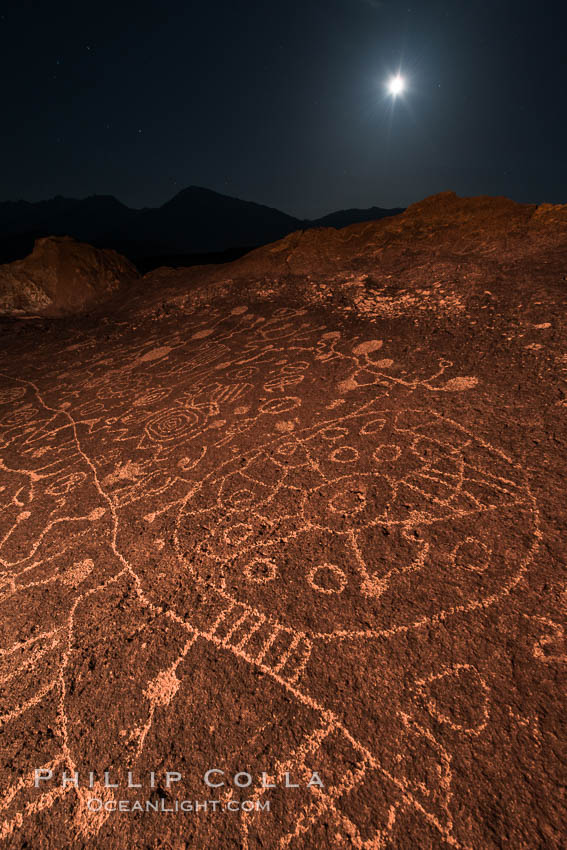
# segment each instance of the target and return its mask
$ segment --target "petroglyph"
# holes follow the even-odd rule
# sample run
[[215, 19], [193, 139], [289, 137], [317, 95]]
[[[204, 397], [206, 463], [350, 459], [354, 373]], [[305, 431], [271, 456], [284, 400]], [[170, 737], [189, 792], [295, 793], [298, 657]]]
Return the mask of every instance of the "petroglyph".
[[[494, 743], [494, 705], [500, 713], [498, 682], [462, 634], [481, 635], [484, 619], [502, 610], [528, 575], [541, 538], [539, 509], [520, 457], [440, 405], [482, 392], [482, 380], [458, 374], [450, 360], [410, 364], [384, 340], [337, 331], [306, 310], [263, 306], [261, 315], [246, 307], [188, 312], [183, 328], [167, 322], [158, 334], [120, 338], [96, 356], [75, 360], [86, 340], [54, 346], [60, 372], [47, 363], [17, 376], [4, 364], [0, 394], [0, 723], [7, 739], [28, 740], [32, 730], [52, 730], [40, 745], [14, 751], [2, 772], [1, 835], [14, 843], [52, 810], [69, 807], [75, 846], [102, 846], [118, 828], [110, 817], [85, 811], [85, 789], [33, 788], [33, 767], [58, 766], [70, 772], [87, 763], [133, 770], [185, 756], [196, 770], [223, 757], [279, 777], [320, 772], [326, 783], [279, 803], [278, 815], [241, 813], [234, 832], [241, 847], [396, 847], [396, 836], [409, 829], [415, 846], [477, 848], [473, 815], [462, 816], [462, 788], [471, 781], [459, 762], [473, 745], [480, 761]], [[531, 619], [526, 655], [545, 671], [565, 660], [563, 627], [539, 613]], [[223, 823], [192, 826], [194, 845], [223, 846]], [[267, 799], [267, 789], [255, 786], [247, 790], [249, 800]]]

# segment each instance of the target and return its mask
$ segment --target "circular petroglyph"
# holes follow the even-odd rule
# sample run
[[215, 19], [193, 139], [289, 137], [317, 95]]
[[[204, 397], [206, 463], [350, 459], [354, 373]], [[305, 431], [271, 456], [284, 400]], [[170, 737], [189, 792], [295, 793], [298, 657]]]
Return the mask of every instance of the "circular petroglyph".
[[29, 406], [22, 407], [13, 411], [0, 420], [0, 425], [6, 427], [11, 427], [23, 424], [33, 419], [38, 412], [38, 410], [28, 405]]
[[76, 471], [63, 476], [56, 480], [51, 486], [46, 489], [46, 493], [55, 496], [61, 496], [66, 494], [77, 487], [85, 481], [87, 476], [84, 472]]
[[231, 526], [224, 531], [224, 540], [230, 545], [240, 545], [246, 541], [254, 535], [254, 527], [250, 524], [241, 522]]
[[462, 391], [476, 387], [478, 384], [478, 378], [474, 376], [466, 376], [461, 377], [456, 377], [449, 380], [442, 388], [445, 391]]
[[106, 409], [103, 401], [90, 401], [82, 405], [77, 409], [77, 413], [79, 417], [84, 418], [94, 417], [102, 413]]
[[161, 359], [169, 355], [171, 351], [171, 347], [165, 346], [161, 346], [163, 347], [154, 348], [142, 355], [138, 358], [138, 362], [150, 362], [156, 360]]
[[156, 387], [147, 390], [133, 400], [133, 405], [137, 407], [144, 406], [149, 406], [158, 402], [162, 401], [169, 396], [171, 390], [163, 388]]
[[324, 563], [312, 567], [307, 574], [307, 580], [313, 589], [321, 593], [328, 594], [340, 594], [344, 589], [347, 583], [347, 578], [343, 570], [335, 564], [328, 563]]
[[12, 387], [0, 390], [0, 404], [7, 404], [12, 403], [18, 400], [24, 396], [26, 391], [26, 388], [22, 386], [18, 386], [16, 387]]
[[296, 426], [293, 421], [285, 420], [281, 420], [275, 424], [275, 430], [281, 433], [288, 433], [294, 430]]
[[173, 700], [180, 686], [180, 681], [172, 670], [166, 670], [160, 672], [154, 679], [150, 681], [145, 691], [145, 695], [150, 702], [155, 705], [166, 706]]
[[370, 340], [359, 344], [353, 348], [353, 353], [357, 355], [364, 355], [369, 354], [373, 352], [382, 348], [383, 344], [383, 340]]
[[270, 400], [265, 402], [260, 405], [259, 412], [268, 414], [277, 415], [286, 413], [301, 406], [302, 402], [300, 398], [291, 396]]
[[396, 461], [401, 457], [401, 447], [398, 445], [379, 445], [374, 451], [372, 456], [375, 461], [379, 463]]
[[77, 586], [89, 576], [93, 570], [95, 565], [92, 559], [87, 558], [82, 561], [74, 564], [69, 568], [60, 574], [59, 579], [62, 583], [75, 587]]
[[247, 366], [234, 369], [230, 370], [227, 374], [227, 378], [235, 378], [240, 380], [244, 380], [249, 378], [255, 374], [259, 371], [258, 367], [252, 366]]
[[160, 442], [167, 442], [181, 439], [191, 433], [198, 423], [198, 416], [194, 411], [183, 409], [170, 409], [161, 412], [150, 420], [146, 425], [146, 433], [153, 440]]
[[250, 490], [243, 488], [231, 493], [228, 497], [228, 504], [232, 507], [242, 507], [251, 504], [255, 498], [254, 493]]
[[379, 432], [383, 429], [386, 424], [386, 420], [383, 418], [378, 418], [371, 420], [361, 427], [359, 434], [363, 435], [367, 435], [374, 434]]
[[490, 565], [490, 560], [491, 550], [486, 544], [473, 537], [468, 537], [458, 544], [453, 553], [455, 567], [471, 570], [475, 572], [484, 572]]
[[343, 480], [341, 488], [333, 495], [329, 498], [328, 505], [329, 510], [336, 513], [347, 514], [351, 515], [359, 512], [366, 507], [366, 495], [367, 489], [362, 479], [360, 480], [353, 478], [349, 480]]
[[359, 457], [359, 452], [354, 447], [348, 446], [341, 446], [341, 447], [334, 449], [329, 456], [332, 461], [336, 463], [353, 463], [357, 461]]
[[248, 580], [258, 583], [264, 583], [272, 581], [276, 578], [277, 572], [277, 566], [275, 562], [267, 558], [256, 558], [247, 565], [244, 570], [244, 574]]
[[[501, 451], [476, 437], [473, 432], [427, 408], [388, 409], [380, 398], [345, 413], [303, 428], [297, 423], [291, 437], [275, 437], [243, 456], [239, 452], [210, 473], [182, 507], [175, 546], [182, 561], [195, 544], [194, 526], [200, 515], [214, 518], [207, 563], [190, 563], [193, 572], [216, 576], [230, 575], [229, 596], [243, 605], [248, 598], [249, 582], [245, 577], [246, 566], [259, 557], [279, 566], [271, 581], [256, 586], [255, 604], [262, 613], [313, 636], [353, 635], [404, 629], [450, 613], [492, 603], [520, 580], [536, 541], [537, 515], [521, 469]], [[326, 595], [325, 617], [317, 624], [310, 592]], [[264, 403], [264, 412], [281, 412], [281, 407], [295, 406], [300, 400], [285, 398]], [[226, 528], [233, 543], [227, 554]], [[343, 595], [347, 575], [350, 595]], [[299, 581], [310, 570], [310, 581]]]
[[439, 723], [447, 724], [453, 731], [468, 735], [478, 735], [484, 730], [489, 719], [490, 690], [485, 680], [471, 664], [459, 664], [430, 675], [426, 678], [416, 681], [416, 693], [423, 702], [427, 710]]
[[353, 376], [337, 383], [337, 388], [340, 393], [347, 392], [358, 389], [359, 386]]

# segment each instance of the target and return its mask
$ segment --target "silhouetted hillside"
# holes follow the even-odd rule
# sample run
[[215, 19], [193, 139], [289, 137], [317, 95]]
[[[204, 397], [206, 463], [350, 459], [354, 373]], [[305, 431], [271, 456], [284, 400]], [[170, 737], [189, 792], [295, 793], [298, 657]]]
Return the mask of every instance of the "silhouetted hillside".
[[311, 226], [343, 228], [352, 224], [381, 219], [387, 217], [397, 215], [403, 212], [405, 208], [399, 208], [385, 209], [377, 207], [372, 207], [368, 209], [361, 209], [355, 208], [344, 210], [340, 210], [326, 215], [312, 222]]
[[117, 250], [146, 268], [155, 267], [153, 258], [175, 257], [178, 265], [203, 262], [203, 254], [219, 255], [229, 251], [229, 259], [234, 259], [234, 254], [275, 241], [294, 231], [323, 226], [343, 227], [356, 222], [372, 220], [399, 213], [401, 209], [387, 210], [376, 207], [366, 210], [355, 209], [335, 212], [316, 220], [302, 220], [267, 206], [227, 196], [201, 187], [192, 186], [183, 190], [159, 208], [130, 209], [112, 196], [98, 195], [79, 200], [60, 197], [38, 202], [10, 201], [0, 203], [0, 264], [24, 257], [32, 251], [35, 238], [68, 235], [97, 247]]

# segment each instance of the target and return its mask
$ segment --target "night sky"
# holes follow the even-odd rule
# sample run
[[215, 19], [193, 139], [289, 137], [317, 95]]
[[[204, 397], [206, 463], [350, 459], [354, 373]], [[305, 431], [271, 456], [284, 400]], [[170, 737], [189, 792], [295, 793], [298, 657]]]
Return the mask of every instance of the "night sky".
[[[521, 202], [567, 202], [567, 87], [566, 54], [567, 8], [566, 3], [456, 0], [400, 3], [393, 0], [303, 0], [296, 2], [219, 0], [122, 3], [32, 2], [23, 1], [0, 6], [0, 66], [3, 116], [0, 200], [40, 200], [59, 194], [71, 197], [110, 193], [132, 207], [159, 206], [187, 185], [196, 185], [268, 205], [300, 217], [314, 217], [346, 207], [405, 206], [435, 192], [454, 190], [460, 195], [505, 195]], [[386, 81], [400, 70], [408, 89], [396, 99], [386, 92]]]

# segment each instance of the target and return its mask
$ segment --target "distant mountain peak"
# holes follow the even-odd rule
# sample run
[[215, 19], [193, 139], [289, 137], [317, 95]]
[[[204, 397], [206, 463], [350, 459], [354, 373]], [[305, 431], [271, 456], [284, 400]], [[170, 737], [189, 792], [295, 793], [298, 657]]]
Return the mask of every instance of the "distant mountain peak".
[[202, 186], [191, 185], [182, 189], [162, 206], [137, 209], [126, 206], [113, 195], [94, 194], [82, 199], [60, 196], [37, 202], [0, 202], [0, 261], [8, 262], [25, 256], [31, 250], [34, 238], [69, 235], [100, 248], [112, 248], [131, 258], [216, 253], [243, 247], [249, 248], [273, 242], [295, 231], [324, 226], [340, 228], [356, 222], [381, 218], [402, 210], [343, 210], [313, 221], [297, 218], [273, 207], [224, 194]]
[[168, 201], [163, 204], [159, 209], [170, 208], [180, 204], [199, 203], [204, 202], [207, 204], [229, 205], [234, 206], [239, 205], [243, 208], [256, 208], [259, 210], [266, 210], [299, 222], [300, 220], [277, 209], [266, 205], [229, 195], [204, 187], [192, 185], [181, 190]]

